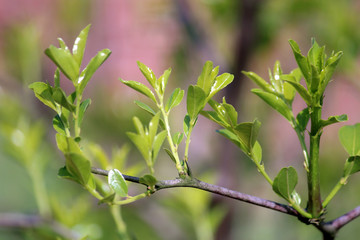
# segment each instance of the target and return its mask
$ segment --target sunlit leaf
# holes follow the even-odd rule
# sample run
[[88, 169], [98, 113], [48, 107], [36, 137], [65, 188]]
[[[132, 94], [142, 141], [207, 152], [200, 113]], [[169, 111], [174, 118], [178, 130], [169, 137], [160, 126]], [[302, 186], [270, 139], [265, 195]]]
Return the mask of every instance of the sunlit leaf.
[[79, 126], [81, 126], [84, 114], [91, 103], [91, 99], [87, 99], [82, 102], [81, 102], [79, 110], [78, 123]]
[[[197, 81], [197, 86], [201, 88], [204, 92], [206, 96], [209, 95], [211, 87], [213, 86], [213, 83], [216, 76], [219, 68], [218, 67], [213, 70], [213, 63], [210, 61], [206, 61], [204, 65], [201, 73]], [[214, 73], [216, 74], [211, 74]]]
[[146, 184], [148, 186], [155, 186], [156, 182], [157, 184], [157, 180], [154, 176], [150, 175], [146, 174], [148, 175], [145, 175], [139, 179], [139, 182], [143, 184]]
[[309, 108], [306, 108], [299, 112], [296, 118], [296, 120], [298, 127], [301, 132], [305, 131], [305, 130], [310, 118]]
[[137, 61], [138, 66], [140, 70], [144, 76], [150, 84], [154, 89], [157, 89], [156, 81], [157, 81], [156, 77], [152, 70], [144, 64], [139, 61]]
[[153, 162], [155, 161], [158, 155], [160, 149], [167, 135], [167, 131], [165, 130], [163, 130], [163, 131], [156, 135], [154, 139], [153, 145], [153, 149], [152, 158]]
[[292, 49], [296, 61], [305, 79], [306, 83], [306, 84], [308, 87], [310, 86], [311, 72], [308, 60], [305, 56], [302, 55], [299, 47], [297, 43], [293, 40], [289, 40], [290, 45]]
[[88, 34], [91, 24], [89, 24], [83, 29], [75, 40], [72, 51], [74, 58], [80, 68], [81, 65], [84, 53], [87, 40]]
[[330, 117], [326, 120], [321, 120], [320, 123], [321, 127], [323, 127], [336, 123], [343, 122], [348, 120], [348, 116], [345, 114], [341, 114], [343, 115], [333, 116]]
[[257, 85], [262, 89], [267, 92], [273, 92], [275, 91], [273, 87], [262, 78], [260, 76], [253, 72], [249, 72], [243, 71], [241, 72], [246, 75], [249, 78]]
[[187, 98], [187, 108], [188, 116], [189, 114], [191, 120], [194, 121], [199, 113], [205, 105], [205, 100], [206, 98], [205, 93], [201, 87], [197, 86], [190, 85], [188, 89]]
[[251, 91], [257, 95], [261, 98], [268, 104], [282, 115], [288, 120], [291, 121], [292, 115], [292, 114], [289, 108], [282, 99], [281, 99], [273, 94], [265, 92], [259, 89], [252, 89]]
[[60, 87], [60, 72], [59, 68], [57, 68], [54, 74], [54, 85], [55, 89], [56, 87]]
[[28, 87], [34, 91], [36, 97], [47, 106], [51, 108], [56, 111], [57, 111], [57, 108], [55, 104], [54, 100], [52, 96], [52, 88], [50, 85], [43, 82], [35, 82], [31, 84]]
[[71, 112], [73, 112], [74, 111], [76, 107], [70, 102], [64, 92], [61, 88], [55, 88], [54, 90], [53, 88], [53, 92], [52, 96], [55, 102], [59, 104], [61, 106], [67, 109]]
[[227, 73], [225, 73], [221, 75], [216, 77], [212, 87], [211, 88], [209, 95], [207, 99], [208, 99], [212, 98], [215, 94], [227, 86], [233, 81], [234, 77], [234, 75]]
[[158, 81], [158, 85], [160, 86], [160, 92], [162, 95], [165, 91], [166, 86], [170, 75], [171, 73], [171, 68], [168, 69], [163, 73], [164, 74], [160, 76], [157, 81]]
[[294, 87], [295, 89], [303, 99], [309, 107], [312, 103], [312, 100], [311, 96], [308, 91], [304, 86], [299, 83], [295, 81], [294, 82], [294, 78], [289, 78], [283, 75], [282, 79]]
[[124, 83], [126, 85], [130, 87], [148, 97], [156, 103], [155, 95], [153, 93], [148, 87], [141, 83], [134, 81], [127, 81], [120, 79], [120, 81]]
[[80, 184], [85, 185], [88, 183], [90, 176], [91, 172], [91, 168], [89, 160], [85, 158], [82, 154], [69, 152], [64, 154], [66, 159], [65, 166], [66, 164], [66, 168], [71, 175], [78, 180]]
[[173, 108], [180, 104], [181, 100], [182, 101], [184, 94], [184, 90], [179, 89], [181, 88], [176, 88], [172, 93], [167, 102], [165, 106], [165, 111], [168, 112]]
[[110, 56], [111, 52], [109, 49], [102, 49], [104, 50], [99, 51], [95, 57], [93, 57], [85, 68], [81, 73], [79, 79], [78, 77], [77, 84], [79, 85], [78, 90], [80, 94], [82, 94], [86, 86], [93, 75], [98, 68], [104, 63], [106, 59]]
[[262, 150], [261, 146], [258, 141], [256, 141], [252, 149], [252, 160], [255, 162], [259, 164], [262, 164]]
[[136, 100], [134, 101], [137, 106], [144, 110], [152, 115], [155, 115], [156, 114], [154, 110], [151, 107], [144, 103], [140, 101]]
[[55, 46], [51, 45], [50, 47], [45, 50], [45, 54], [52, 60], [65, 76], [75, 84], [79, 75], [79, 67], [73, 56], [72, 56], [70, 52], [65, 50], [61, 48], [56, 48]]
[[108, 174], [108, 183], [111, 188], [115, 191], [115, 193], [121, 197], [127, 197], [128, 193], [128, 188], [125, 180], [123, 176], [119, 170], [117, 169], [111, 169]]
[[147, 141], [141, 136], [131, 132], [128, 132], [126, 133], [129, 138], [134, 144], [140, 152], [145, 160], [148, 161], [150, 161], [151, 157], [151, 147], [149, 146]]

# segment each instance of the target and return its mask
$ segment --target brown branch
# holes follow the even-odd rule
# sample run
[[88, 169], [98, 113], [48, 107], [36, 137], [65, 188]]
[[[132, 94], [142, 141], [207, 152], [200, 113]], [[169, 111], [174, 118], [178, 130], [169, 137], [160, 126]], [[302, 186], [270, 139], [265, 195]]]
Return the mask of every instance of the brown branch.
[[[252, 204], [263, 207], [294, 216], [301, 218], [301, 215], [294, 209], [290, 206], [282, 204], [250, 195], [235, 191], [222, 187], [203, 182], [195, 178], [191, 179], [182, 179], [178, 178], [173, 180], [166, 180], [158, 181], [155, 186], [156, 191], [163, 189], [180, 187], [184, 187], [195, 188], [205, 191], [217, 194], [223, 196]], [[100, 175], [107, 176], [109, 171], [97, 168], [92, 168], [92, 173]], [[123, 174], [124, 179], [132, 182], [141, 184], [145, 185], [147, 184], [140, 183], [139, 178]], [[302, 221], [306, 221], [303, 218]]]

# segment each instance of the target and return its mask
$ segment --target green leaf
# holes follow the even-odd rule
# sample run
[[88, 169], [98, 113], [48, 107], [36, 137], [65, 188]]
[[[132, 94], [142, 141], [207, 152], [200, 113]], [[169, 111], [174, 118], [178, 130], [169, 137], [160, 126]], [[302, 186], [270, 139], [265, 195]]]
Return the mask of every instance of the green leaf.
[[78, 123], [79, 126], [81, 126], [84, 114], [91, 103], [91, 99], [87, 99], [82, 102], [81, 102], [79, 110]]
[[158, 88], [157, 84], [156, 83], [157, 80], [155, 75], [151, 69], [144, 64], [139, 61], [137, 61], [138, 66], [140, 70], [144, 76], [153, 88], [157, 90]]
[[210, 99], [218, 92], [224, 88], [232, 82], [234, 78], [234, 75], [227, 73], [225, 73], [221, 75], [216, 77], [215, 80], [214, 84], [212, 85], [211, 90], [207, 99], [209, 100]]
[[242, 73], [252, 80], [252, 81], [262, 89], [267, 92], [271, 93], [275, 92], [274, 88], [262, 78], [260, 76], [253, 72], [250, 72], [242, 71]]
[[339, 131], [339, 138], [342, 145], [350, 156], [360, 156], [360, 123], [358, 123], [354, 125], [349, 125], [341, 127]]
[[251, 91], [257, 95], [261, 98], [268, 104], [282, 115], [289, 121], [291, 121], [292, 115], [292, 114], [289, 108], [282, 99], [281, 99], [273, 94], [265, 92], [259, 89], [252, 89]]
[[187, 114], [184, 118], [183, 125], [184, 133], [187, 137], [189, 132], [190, 126], [190, 122], [191, 120], [189, 115]]
[[244, 145], [245, 149], [241, 149], [247, 154], [251, 153], [251, 151], [257, 139], [258, 134], [261, 123], [257, 120], [255, 118], [254, 122], [250, 122], [242, 123], [239, 124], [235, 127], [234, 132], [237, 136], [240, 142]]
[[79, 75], [79, 67], [76, 61], [69, 51], [61, 48], [56, 48], [55, 46], [51, 45], [50, 47], [45, 50], [45, 54], [52, 60], [65, 76], [75, 84]]
[[65, 164], [68, 171], [74, 178], [78, 180], [80, 184], [85, 185], [88, 183], [91, 173], [91, 168], [89, 160], [85, 158], [82, 154], [69, 152], [71, 153], [65, 153], [66, 162]]
[[310, 89], [311, 93], [316, 93], [318, 91], [320, 80], [319, 72], [318, 71], [314, 65], [311, 65], [311, 73], [312, 77], [311, 80], [311, 84]]
[[170, 150], [165, 148], [164, 149], [165, 151], [173, 162], [176, 163], [176, 160], [174, 156]]
[[222, 129], [215, 131], [219, 133], [222, 135], [227, 138], [231, 141], [242, 150], [248, 155], [249, 153], [246, 149], [243, 143], [240, 142], [238, 136], [229, 130], [227, 129]]
[[205, 105], [205, 101], [206, 97], [205, 93], [202, 88], [201, 88], [198, 86], [190, 85], [188, 89], [187, 100], [187, 109], [188, 115], [189, 115], [192, 122], [195, 121], [200, 111]]
[[148, 175], [145, 175], [139, 179], [139, 182], [146, 185], [151, 187], [156, 185], [157, 181], [157, 180], [154, 176], [150, 175], [146, 174]]
[[98, 202], [98, 205], [105, 203], [107, 203], [112, 204], [115, 198], [116, 193], [112, 193], [114, 194], [111, 194], [105, 197]]
[[57, 114], [53, 119], [53, 126], [55, 130], [59, 133], [63, 135], [67, 135], [66, 134], [65, 128], [66, 129], [64, 122], [63, 124], [63, 121], [59, 115]]
[[76, 109], [75, 105], [74, 105], [69, 101], [64, 92], [61, 88], [56, 88], [52, 90], [54, 91], [53, 92], [52, 96], [55, 102], [59, 104], [61, 106], [67, 109], [71, 112], [72, 112]]
[[176, 88], [172, 93], [167, 102], [165, 107], [165, 111], [168, 112], [173, 108], [180, 104], [181, 100], [182, 101], [184, 94], [184, 90], [179, 89], [181, 88]]
[[338, 64], [343, 54], [343, 52], [339, 52], [334, 55], [330, 57], [327, 61], [325, 65], [325, 69], [322, 72], [323, 77], [322, 78], [320, 85], [319, 93], [322, 94], [324, 93], [325, 89], [332, 77], [336, 67]]
[[153, 163], [154, 163], [158, 155], [160, 149], [167, 135], [167, 131], [165, 129], [155, 136], [153, 144], [153, 148], [152, 159]]
[[128, 188], [125, 180], [123, 176], [119, 170], [117, 169], [111, 169], [108, 174], [108, 183], [111, 188], [115, 191], [115, 193], [121, 197], [127, 197], [128, 195]]
[[289, 80], [295, 82], [299, 83], [301, 79], [301, 72], [299, 68], [294, 69], [296, 70], [291, 71], [291, 73], [286, 75], [281, 75], [280, 77], [283, 82], [284, 92], [284, 97], [290, 104], [293, 102], [295, 95], [296, 92], [294, 87], [289, 83], [286, 81], [283, 80], [286, 79], [291, 79]]
[[56, 133], [56, 140], [59, 151], [60, 149], [64, 154], [67, 153], [73, 153], [82, 154], [79, 145], [74, 139], [70, 137], [65, 137], [67, 136], [58, 133], [57, 135]]
[[311, 78], [310, 67], [308, 61], [308, 59], [304, 56], [301, 53], [300, 49], [298, 45], [295, 41], [291, 40], [289, 40], [290, 45], [292, 49], [295, 59], [300, 70], [305, 79], [306, 83], [309, 88], [310, 84]]
[[60, 72], [59, 68], [57, 68], [54, 75], [54, 86], [55, 88], [60, 87]]
[[213, 63], [210, 61], [206, 61], [204, 65], [201, 73], [197, 81], [197, 86], [201, 88], [204, 92], [206, 96], [208, 96], [213, 85], [214, 80], [217, 74], [219, 69], [218, 67], [213, 70]]
[[174, 134], [173, 139], [172, 139], [175, 145], [179, 145], [183, 139], [184, 135], [183, 133], [178, 132]]
[[110, 56], [111, 52], [109, 49], [102, 49], [104, 50], [99, 51], [95, 57], [93, 57], [85, 68], [81, 73], [77, 83], [79, 85], [78, 90], [80, 95], [82, 94], [86, 86], [93, 75], [98, 68], [104, 63], [106, 59]]
[[51, 108], [57, 112], [58, 110], [55, 104], [52, 94], [52, 87], [48, 84], [41, 82], [35, 82], [31, 84], [28, 87], [34, 91], [36, 97], [47, 106]]
[[128, 132], [126, 133], [129, 138], [134, 144], [140, 152], [145, 160], [148, 162], [151, 160], [151, 147], [149, 146], [147, 141], [141, 136], [131, 132]]
[[124, 83], [126, 85], [130, 87], [148, 97], [156, 103], [155, 95], [153, 93], [150, 89], [143, 84], [135, 81], [127, 81], [120, 79], [120, 81]]
[[303, 99], [309, 107], [310, 106], [312, 105], [312, 100], [311, 96], [306, 88], [298, 82], [294, 81], [294, 78], [283, 75], [282, 79], [286, 82], [293, 86], [295, 89]]
[[73, 56], [79, 67], [81, 66], [82, 61], [84, 53], [88, 35], [89, 30], [91, 26], [91, 24], [89, 24], [83, 29], [75, 40], [72, 51], [73, 55]]
[[317, 72], [321, 72], [322, 68], [323, 70], [325, 55], [324, 50], [325, 52], [325, 47], [320, 47], [317, 43], [313, 37], [312, 39], [312, 46], [308, 53], [308, 58], [310, 62], [311, 65], [314, 66], [317, 71]]
[[59, 42], [60, 48], [70, 53], [70, 51], [68, 47], [62, 38], [57, 38], [58, 42]]
[[303, 132], [304, 132], [309, 121], [310, 117], [309, 109], [308, 107], [299, 112], [296, 118], [296, 121], [300, 131]]
[[202, 115], [210, 120], [211, 120], [223, 127], [232, 127], [221, 117], [220, 117], [218, 113], [214, 111], [201, 111], [200, 114]]
[[58, 176], [64, 179], [66, 179], [77, 182], [77, 183], [81, 184], [78, 179], [71, 175], [66, 168], [66, 166], [65, 166], [61, 168], [60, 168], [58, 172]]
[[252, 154], [251, 152], [252, 160], [255, 162], [261, 165], [262, 165], [262, 150], [261, 146], [258, 141], [256, 141], [252, 149]]
[[276, 61], [274, 65], [274, 71], [273, 69], [274, 76], [272, 76], [271, 72], [269, 69], [269, 74], [271, 82], [273, 86], [278, 93], [282, 93], [284, 92], [283, 87], [283, 83], [280, 78], [281, 74], [282, 76], [282, 71], [281, 66], [279, 61]]
[[136, 100], [133, 102], [139, 107], [149, 113], [154, 116], [156, 114], [154, 110], [149, 106], [146, 104], [140, 101]]
[[343, 176], [346, 177], [347, 177], [355, 173], [360, 171], [360, 156], [352, 156], [347, 159], [344, 167], [344, 171]]
[[153, 141], [156, 135], [158, 127], [160, 116], [161, 113], [159, 111], [151, 120], [149, 124], [149, 132], [150, 146], [152, 146]]
[[160, 86], [160, 93], [163, 94], [164, 94], [165, 90], [168, 80], [169, 77], [171, 73], [171, 68], [167, 69], [163, 74], [163, 75], [160, 76], [157, 81], [158, 81], [158, 85]]
[[322, 128], [329, 125], [340, 122], [343, 122], [348, 120], [348, 118], [346, 114], [341, 114], [343, 115], [333, 116], [330, 117], [326, 120], [320, 120], [320, 124]]
[[298, 178], [296, 170], [292, 167], [291, 166], [287, 168], [282, 168], [278, 174], [275, 178], [273, 182], [273, 191], [285, 199], [290, 202], [292, 198], [291, 197], [291, 196], [294, 191], [295, 187], [297, 184]]

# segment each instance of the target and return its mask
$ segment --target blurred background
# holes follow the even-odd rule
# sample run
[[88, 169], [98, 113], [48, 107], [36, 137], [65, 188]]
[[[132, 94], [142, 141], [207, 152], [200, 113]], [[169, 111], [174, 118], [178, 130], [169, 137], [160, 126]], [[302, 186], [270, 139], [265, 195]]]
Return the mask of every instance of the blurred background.
[[[117, 78], [145, 82], [135, 62], [140, 61], [151, 67], [157, 76], [171, 66], [172, 72], [169, 82], [169, 89], [179, 87], [186, 89], [189, 84], [195, 84], [204, 62], [210, 60], [220, 67], [220, 72], [229, 72], [235, 74], [235, 81], [218, 95], [219, 100], [223, 95], [239, 111], [239, 121], [251, 121], [256, 117], [261, 121], [260, 140], [263, 150], [263, 161], [272, 179], [282, 167], [293, 165], [297, 169], [300, 179], [305, 177], [302, 155], [296, 135], [286, 121], [249, 91], [256, 86], [241, 74], [241, 70], [252, 71], [267, 79], [268, 68], [272, 68], [275, 61], [279, 59], [286, 74], [296, 67], [288, 42], [289, 38], [297, 41], [305, 54], [309, 48], [311, 36], [321, 45], [326, 45], [327, 54], [342, 50], [344, 55], [325, 96], [324, 117], [346, 113], [349, 117], [348, 125], [360, 122], [360, 57], [360, 2], [355, 0], [295, 0], [291, 1], [273, 0], [203, 0], [199, 1], [179, 0], [105, 0], [101, 1], [89, 0], [0, 0], [0, 239], [57, 239], [79, 239], [87, 235], [89, 239], [119, 239], [114, 221], [107, 206], [101, 205], [77, 184], [56, 177], [58, 169], [64, 165], [64, 159], [56, 148], [51, 121], [54, 114], [35, 98], [27, 86], [34, 81], [53, 82], [54, 66], [43, 52], [51, 44], [57, 45], [56, 37], [62, 37], [70, 47], [81, 29], [91, 23], [84, 63], [100, 50], [108, 47], [113, 53], [95, 75], [86, 91], [86, 97], [92, 98], [92, 104], [85, 119], [82, 134], [89, 142], [96, 142], [109, 157], [116, 147], [129, 168], [145, 165], [140, 155], [126, 137], [126, 132], [133, 130], [131, 118], [135, 115], [147, 122], [149, 118], [132, 102], [145, 99], [123, 85]], [[159, 192], [148, 198], [120, 208], [129, 235], [136, 239], [320, 239], [320, 235], [315, 228], [299, 223], [296, 218], [254, 206], [191, 189], [173, 189]], [[217, 126], [200, 117], [192, 139], [189, 163], [195, 176], [205, 181], [264, 198], [282, 202], [248, 159], [228, 141], [216, 133]], [[346, 157], [337, 137], [337, 132], [342, 123], [327, 127], [321, 142], [321, 176], [322, 191], [325, 196], [340, 178]], [[326, 217], [330, 220], [358, 206], [360, 202], [359, 177], [355, 174], [330, 204]], [[156, 168], [158, 179], [173, 179], [177, 174], [170, 159], [161, 153]], [[360, 218], [343, 227], [337, 239], [357, 239]], [[181, 131], [186, 108], [184, 104], [178, 107], [171, 118], [175, 131]], [[300, 181], [297, 188], [306, 203], [306, 182]], [[72, 91], [70, 83], [63, 76], [61, 84], [68, 93]], [[295, 112], [301, 111], [304, 105], [298, 97], [294, 103]], [[144, 173], [142, 167], [136, 167], [139, 176]], [[130, 191], [139, 191], [137, 186], [130, 185]]]

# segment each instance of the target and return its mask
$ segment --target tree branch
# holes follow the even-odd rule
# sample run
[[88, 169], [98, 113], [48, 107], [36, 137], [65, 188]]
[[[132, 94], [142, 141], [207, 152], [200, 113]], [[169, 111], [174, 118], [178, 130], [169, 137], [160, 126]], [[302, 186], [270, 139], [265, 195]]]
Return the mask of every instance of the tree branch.
[[[195, 188], [209, 192], [217, 194], [230, 198], [256, 205], [294, 216], [299, 217], [303, 222], [307, 222], [307, 220], [303, 219], [299, 213], [294, 209], [290, 206], [282, 204], [250, 195], [235, 191], [222, 187], [203, 182], [195, 178], [191, 179], [182, 179], [178, 178], [173, 180], [166, 180], [158, 181], [155, 185], [156, 191], [163, 189], [180, 187], [184, 187]], [[146, 184], [140, 183], [139, 178], [123, 174], [124, 179], [128, 181], [140, 184], [147, 186]], [[100, 175], [106, 176], [108, 175], [108, 171], [101, 169], [92, 167], [92, 173]]]

